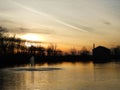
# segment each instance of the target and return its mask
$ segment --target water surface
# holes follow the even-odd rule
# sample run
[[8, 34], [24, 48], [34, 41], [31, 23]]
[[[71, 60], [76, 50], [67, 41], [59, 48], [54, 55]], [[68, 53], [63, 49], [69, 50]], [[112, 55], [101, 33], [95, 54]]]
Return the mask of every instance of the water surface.
[[24, 67], [6, 68], [0, 70], [0, 90], [120, 90], [120, 65], [119, 63], [115, 63], [97, 64], [93, 64], [92, 62], [88, 63], [83, 63], [77, 62], [79, 63], [65, 63], [50, 65], [46, 64], [42, 65], [36, 65], [34, 69], [33, 68], [29, 68], [28, 64]]

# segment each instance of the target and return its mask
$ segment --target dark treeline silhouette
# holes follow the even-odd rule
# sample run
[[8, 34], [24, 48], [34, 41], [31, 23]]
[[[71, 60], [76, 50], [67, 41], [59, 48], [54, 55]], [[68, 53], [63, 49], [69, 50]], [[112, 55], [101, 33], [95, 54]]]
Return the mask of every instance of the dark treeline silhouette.
[[[82, 50], [76, 50], [75, 48], [71, 49], [69, 53], [65, 53], [62, 51], [57, 49], [57, 45], [51, 44], [46, 48], [42, 46], [41, 47], [41, 42], [35, 42], [31, 41], [23, 40], [19, 38], [16, 38], [14, 34], [13, 37], [9, 37], [9, 34], [7, 32], [8, 30], [6, 28], [0, 27], [0, 67], [16, 65], [27, 64], [30, 62], [29, 60], [31, 56], [34, 56], [35, 58], [35, 62], [38, 63], [45, 63], [43, 62], [52, 63], [56, 63], [65, 61], [68, 62], [73, 62], [80, 61], [84, 62], [91, 61], [97, 62], [95, 61], [101, 62], [106, 61], [110, 61], [112, 59], [116, 59], [118, 62], [120, 58], [120, 46], [113, 48], [111, 50], [101, 46], [97, 47], [93, 49], [93, 55], [91, 54], [89, 50], [88, 50], [84, 47], [83, 46]], [[39, 45], [33, 45], [31, 44], [31, 46], [27, 46], [26, 43], [37, 43]]]

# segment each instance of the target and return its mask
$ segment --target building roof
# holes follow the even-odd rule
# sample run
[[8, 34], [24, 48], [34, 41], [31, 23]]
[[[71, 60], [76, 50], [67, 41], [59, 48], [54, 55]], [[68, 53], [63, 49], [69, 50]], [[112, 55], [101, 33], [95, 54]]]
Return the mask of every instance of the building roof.
[[109, 50], [109, 49], [103, 46], [99, 46], [93, 49], [94, 50], [100, 49], [103, 50]]

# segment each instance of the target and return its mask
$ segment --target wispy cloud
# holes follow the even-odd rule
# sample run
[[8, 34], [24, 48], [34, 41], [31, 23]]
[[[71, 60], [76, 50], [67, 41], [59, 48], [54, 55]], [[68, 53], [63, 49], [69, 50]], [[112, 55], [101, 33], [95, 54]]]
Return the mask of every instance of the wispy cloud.
[[104, 24], [107, 25], [111, 25], [111, 22], [107, 21], [103, 21]]
[[7, 19], [0, 18], [0, 23], [16, 23], [12, 21]]
[[14, 4], [26, 10], [35, 14], [43, 16], [52, 20], [58, 23], [73, 29], [74, 30], [80, 31], [83, 32], [89, 32], [88, 29], [89, 28], [82, 27], [84, 26], [78, 27], [63, 21], [52, 16], [48, 14], [34, 9], [20, 3], [13, 0], [12, 0]]
[[55, 31], [51, 30], [53, 31], [46, 29], [34, 28], [26, 28], [20, 27], [16, 29], [19, 30], [21, 32], [26, 33], [30, 32], [30, 33], [43, 34], [49, 35], [50, 34], [55, 34]]

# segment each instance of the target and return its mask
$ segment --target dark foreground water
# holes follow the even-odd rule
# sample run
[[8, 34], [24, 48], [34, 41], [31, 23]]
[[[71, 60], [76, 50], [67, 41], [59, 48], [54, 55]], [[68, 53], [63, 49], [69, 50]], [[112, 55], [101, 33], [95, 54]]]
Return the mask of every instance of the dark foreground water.
[[63, 63], [54, 65], [50, 65], [46, 64], [40, 66], [38, 65], [35, 66], [35, 68], [29, 68], [29, 65], [24, 67], [7, 68], [3, 69], [0, 70], [0, 90], [120, 90], [120, 64], [118, 63], [97, 64], [94, 64], [91, 62], [89, 63]]

